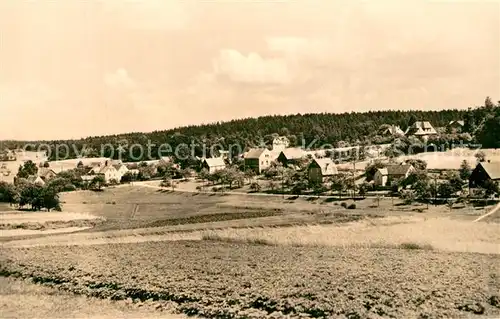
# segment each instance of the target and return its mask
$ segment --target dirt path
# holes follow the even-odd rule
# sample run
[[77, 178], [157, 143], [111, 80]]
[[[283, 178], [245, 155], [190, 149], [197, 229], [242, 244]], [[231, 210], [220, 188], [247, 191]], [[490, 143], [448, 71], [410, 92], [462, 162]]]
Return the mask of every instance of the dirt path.
[[500, 210], [500, 203], [489, 212], [481, 216], [473, 221], [473, 222], [477, 222], [495, 213]]

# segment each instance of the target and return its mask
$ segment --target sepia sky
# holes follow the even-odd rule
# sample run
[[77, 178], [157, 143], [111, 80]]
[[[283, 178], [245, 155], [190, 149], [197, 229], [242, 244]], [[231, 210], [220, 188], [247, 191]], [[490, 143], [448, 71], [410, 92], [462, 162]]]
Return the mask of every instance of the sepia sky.
[[482, 103], [488, 94], [496, 101], [500, 98], [500, 1], [346, 1], [324, 0], [255, 1], [97, 0], [56, 0], [50, 1], [0, 0], [0, 139], [60, 139], [136, 131], [149, 131], [179, 126], [271, 114], [360, 111], [391, 109], [417, 109], [464, 108]]

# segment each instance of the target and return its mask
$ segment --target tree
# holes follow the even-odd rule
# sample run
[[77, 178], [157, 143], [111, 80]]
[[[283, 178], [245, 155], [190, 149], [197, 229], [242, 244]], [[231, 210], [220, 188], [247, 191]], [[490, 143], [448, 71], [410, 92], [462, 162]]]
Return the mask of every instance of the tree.
[[38, 171], [38, 168], [35, 163], [34, 163], [30, 160], [29, 160], [24, 163], [25, 164], [20, 166], [17, 175], [17, 177], [22, 178], [27, 178], [32, 175], [36, 175]]
[[471, 176], [472, 170], [467, 161], [468, 160], [463, 160], [460, 166], [459, 173], [461, 179], [465, 181], [468, 180], [469, 180], [470, 176]]
[[39, 210], [43, 207], [44, 187], [40, 185], [28, 183], [28, 184], [23, 185], [20, 190], [19, 207], [23, 207], [29, 204], [33, 210]]
[[248, 180], [249, 184], [251, 181], [256, 175], [255, 171], [250, 169], [247, 169], [244, 173], [244, 177]]
[[59, 196], [57, 192], [50, 188], [46, 187], [42, 190], [41, 196], [42, 200], [42, 207], [46, 208], [50, 213], [51, 208], [56, 210], [61, 211]]
[[385, 166], [385, 165], [382, 161], [378, 160], [373, 161], [373, 162], [366, 166], [365, 171], [366, 180], [369, 182], [369, 181], [373, 180], [373, 178], [378, 169], [386, 167]]
[[68, 178], [61, 177], [57, 176], [46, 183], [46, 188], [53, 190], [56, 193], [75, 190], [76, 188]]
[[18, 202], [19, 198], [19, 193], [15, 186], [12, 184], [6, 182], [0, 181], [0, 202], [5, 202], [10, 204], [11, 205]]
[[258, 192], [262, 189], [261, 188], [260, 184], [256, 182], [252, 182], [250, 185], [250, 190], [253, 192]]
[[498, 183], [492, 180], [488, 179], [488, 181], [487, 179], [482, 187], [483, 188], [485, 192], [485, 196], [488, 197], [493, 196], [491, 195], [499, 194], [500, 192]]
[[415, 169], [420, 170], [426, 170], [427, 166], [427, 162], [423, 160], [419, 159], [408, 159], [404, 162], [407, 164], [412, 165]]
[[77, 168], [80, 169], [84, 168], [84, 165], [82, 161], [79, 161], [77, 164]]
[[332, 191], [336, 191], [339, 195], [339, 197], [343, 197], [342, 196], [343, 191], [345, 191], [347, 183], [345, 174], [338, 174], [331, 177], [331, 189]]
[[440, 198], [450, 198], [454, 192], [454, 188], [450, 182], [449, 181], [445, 181], [439, 185], [437, 190]]
[[418, 118], [417, 120], [417, 117], [413, 114], [412, 113], [408, 121], [407, 126], [408, 128], [412, 126], [413, 124], [417, 122]]
[[486, 154], [482, 151], [480, 151], [476, 153], [475, 156], [478, 162], [485, 162], [486, 158]]
[[188, 168], [183, 168], [185, 169], [181, 169], [179, 173], [180, 173], [181, 177], [185, 180], [190, 177], [192, 176], [192, 170]]
[[102, 188], [106, 183], [105, 178], [102, 174], [97, 174], [92, 180], [90, 184], [90, 188], [96, 190], [101, 190]]
[[413, 190], [404, 190], [404, 189], [400, 191], [400, 197], [406, 205], [409, 205], [413, 203], [416, 199], [416, 192]]

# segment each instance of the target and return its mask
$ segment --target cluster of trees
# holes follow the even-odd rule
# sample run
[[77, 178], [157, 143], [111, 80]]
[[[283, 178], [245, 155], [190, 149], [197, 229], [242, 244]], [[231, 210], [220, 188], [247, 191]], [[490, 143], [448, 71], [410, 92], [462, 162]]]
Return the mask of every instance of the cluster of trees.
[[[70, 145], [69, 154], [58, 154], [62, 157], [66, 155], [71, 158], [76, 157], [77, 153], [87, 156], [113, 156], [118, 159], [119, 154], [124, 161], [137, 160], [141, 152], [140, 148], [128, 149], [129, 145], [136, 144], [143, 145], [146, 150], [148, 141], [156, 145], [151, 146], [151, 155], [158, 156], [158, 145], [167, 143], [173, 148], [181, 144], [191, 145], [193, 141], [199, 145], [195, 147], [195, 154], [200, 157], [203, 153], [202, 145], [209, 147], [217, 144], [228, 150], [230, 145], [239, 145], [243, 148], [259, 146], [262, 141], [270, 143], [276, 135], [288, 136], [292, 146], [300, 146], [304, 140], [307, 145], [316, 140], [316, 146], [327, 144], [336, 146], [345, 141], [352, 144], [361, 142], [382, 143], [390, 142], [390, 137], [377, 136], [377, 132], [383, 124], [398, 125], [404, 130], [417, 119], [429, 121], [436, 127], [443, 127], [452, 120], [465, 119], [467, 123], [465, 131], [473, 137], [477, 135], [478, 141], [486, 146], [493, 146], [499, 143], [498, 125], [499, 117], [490, 115], [498, 113], [498, 107], [488, 99], [487, 106], [468, 110], [414, 111], [382, 111], [362, 113], [355, 112], [338, 114], [323, 113], [319, 114], [301, 114], [281, 116], [269, 116], [236, 120], [227, 122], [183, 127], [162, 131], [156, 131], [149, 133], [134, 133], [94, 137], [77, 140], [59, 141], [31, 141], [27, 142], [11, 141], [4, 141], [3, 146], [9, 148], [23, 147], [27, 143], [38, 145], [42, 143], [49, 145], [53, 148], [51, 154], [55, 154], [55, 145], [64, 143]], [[122, 152], [114, 152], [109, 148], [104, 148], [104, 154], [100, 154], [102, 145], [113, 145], [115, 151], [119, 148]], [[179, 160], [183, 167], [188, 167], [193, 159]]]
[[41, 210], [43, 207], [49, 211], [52, 209], [61, 210], [58, 192], [52, 185], [42, 185], [30, 183], [23, 179], [19, 179], [16, 184], [12, 184], [4, 182], [0, 182], [0, 202], [5, 202], [11, 205], [16, 205], [21, 209], [28, 207], [33, 210]]

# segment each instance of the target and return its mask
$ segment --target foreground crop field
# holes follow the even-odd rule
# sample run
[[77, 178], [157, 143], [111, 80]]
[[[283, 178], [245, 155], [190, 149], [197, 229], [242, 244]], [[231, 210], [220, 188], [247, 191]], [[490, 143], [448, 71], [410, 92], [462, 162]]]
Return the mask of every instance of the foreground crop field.
[[153, 309], [146, 307], [142, 304], [128, 304], [124, 302], [121, 303], [108, 300], [102, 300], [80, 296], [53, 288], [47, 287], [16, 279], [0, 277], [0, 294], [1, 318], [59, 318], [63, 319], [70, 318], [97, 318], [104, 319], [125, 318], [135, 319], [139, 318], [146, 319], [183, 319], [187, 316], [158, 313]]
[[225, 318], [256, 318], [293, 316], [356, 318], [394, 317], [401, 318], [433, 318], [456, 317], [474, 314], [500, 316], [500, 282], [500, 255], [451, 253], [423, 250], [389, 249], [353, 249], [256, 245], [201, 241], [170, 242], [57, 247], [17, 248], [3, 249], [1, 256], [1, 273], [5, 276], [23, 277], [81, 294], [103, 298], [133, 300], [155, 305], [158, 310], [164, 309], [190, 315]]

